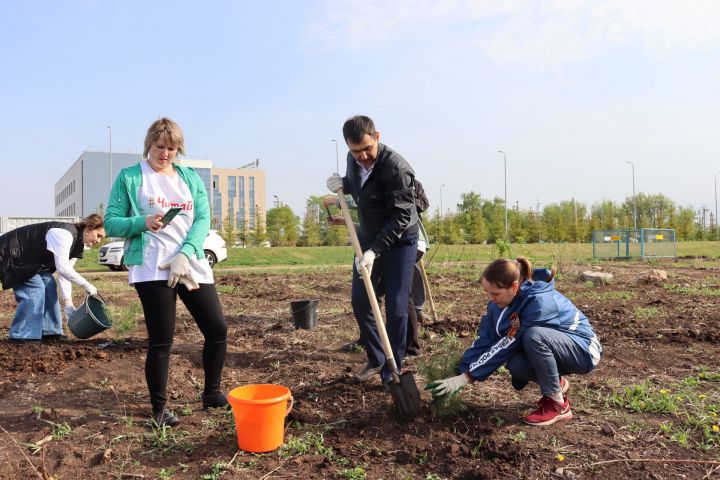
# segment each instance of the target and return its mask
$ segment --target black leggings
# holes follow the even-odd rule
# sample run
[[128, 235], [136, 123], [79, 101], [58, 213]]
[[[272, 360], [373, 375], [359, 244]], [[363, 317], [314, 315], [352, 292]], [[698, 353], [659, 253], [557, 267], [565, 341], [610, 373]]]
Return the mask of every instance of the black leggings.
[[214, 284], [200, 284], [199, 290], [188, 291], [185, 286], [180, 284], [175, 288], [168, 287], [166, 280], [135, 283], [135, 288], [142, 303], [148, 335], [148, 350], [145, 367], [145, 373], [153, 411], [158, 412], [165, 408], [170, 353], [174, 335], [176, 319], [176, 299], [178, 295], [194, 319], [205, 339], [202, 356], [205, 379], [204, 394], [219, 394], [221, 377], [227, 345], [227, 327], [218, 296]]

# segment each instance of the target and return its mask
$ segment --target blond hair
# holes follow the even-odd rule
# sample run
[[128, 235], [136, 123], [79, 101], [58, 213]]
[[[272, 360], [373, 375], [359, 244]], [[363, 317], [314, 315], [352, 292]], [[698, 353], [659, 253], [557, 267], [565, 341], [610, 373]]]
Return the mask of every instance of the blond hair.
[[149, 127], [145, 138], [143, 158], [147, 158], [152, 145], [163, 138], [177, 148], [178, 154], [184, 155], [184, 138], [182, 130], [177, 123], [166, 117], [164, 117], [157, 120]]

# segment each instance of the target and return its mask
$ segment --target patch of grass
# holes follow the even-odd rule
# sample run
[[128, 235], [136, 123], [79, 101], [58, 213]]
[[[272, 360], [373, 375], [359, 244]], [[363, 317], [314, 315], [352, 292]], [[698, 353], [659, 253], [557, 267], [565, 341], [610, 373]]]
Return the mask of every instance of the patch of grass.
[[639, 320], [645, 320], [661, 316], [664, 314], [664, 310], [659, 307], [649, 306], [651, 307], [639, 307], [635, 308], [634, 313], [634, 317]]
[[237, 292], [237, 286], [233, 285], [227, 285], [217, 284], [216, 287], [217, 292], [221, 294], [233, 294]]
[[282, 458], [288, 458], [310, 454], [316, 454], [324, 456], [329, 461], [341, 465], [346, 465], [350, 462], [345, 458], [337, 455], [333, 448], [324, 444], [325, 439], [323, 434], [318, 432], [307, 432], [302, 436], [289, 435], [287, 442], [282, 445], [278, 451], [278, 455]]
[[124, 339], [136, 329], [139, 320], [142, 319], [143, 313], [141, 303], [134, 301], [126, 306], [108, 304], [105, 309], [108, 319], [112, 324], [112, 329], [120, 340]]
[[201, 480], [216, 480], [220, 478], [223, 474], [232, 468], [230, 464], [219, 462], [213, 464], [210, 472], [206, 474], [201, 475]]
[[[707, 371], [703, 368], [698, 374], [664, 386], [658, 385], [649, 379], [638, 384], [627, 386], [610, 394], [605, 401], [607, 407], [622, 407], [635, 413], [651, 413], [669, 417], [658, 428], [669, 440], [687, 448], [694, 448], [700, 450], [720, 450], [720, 384], [720, 373]], [[638, 430], [645, 430], [652, 427], [644, 423]]]
[[350, 480], [365, 480], [367, 475], [366, 470], [362, 467], [357, 466], [350, 469], [346, 469], [340, 470], [337, 474], [338, 477]]
[[[440, 344], [431, 355], [421, 358], [418, 364], [418, 370], [425, 378], [429, 384], [433, 382], [457, 375], [457, 367], [462, 354], [465, 350], [465, 346], [463, 341], [453, 333], [444, 336]], [[464, 409], [464, 405], [458, 391], [454, 394], [433, 401], [432, 406], [433, 412], [441, 416], [454, 414]]]
[[498, 427], [503, 425], [506, 421], [505, 418], [502, 417], [496, 414], [496, 415], [491, 416], [490, 418], [494, 423]]
[[517, 433], [511, 435], [510, 438], [513, 443], [520, 443], [524, 442], [527, 438], [527, 436], [526, 432], [522, 431], [515, 432]]
[[701, 282], [703, 283], [686, 284], [682, 285], [670, 284], [663, 284], [663, 288], [671, 292], [687, 295], [708, 296], [720, 296], [720, 290], [719, 285]]
[[162, 455], [166, 455], [178, 451], [189, 453], [195, 449], [193, 443], [184, 443], [183, 439], [189, 435], [187, 431], [175, 431], [172, 427], [165, 425], [159, 427], [153, 423], [151, 425], [151, 432], [143, 434], [144, 443], [152, 448], [142, 453], [144, 455], [150, 454], [157, 451]]
[[54, 440], [58, 440], [72, 433], [71, 427], [65, 422], [59, 423], [49, 422], [52, 426], [52, 436]]
[[633, 292], [629, 291], [609, 291], [607, 292], [582, 292], [582, 297], [596, 300], [600, 301], [607, 300], [613, 301], [614, 300], [621, 300], [628, 301], [633, 300], [637, 298], [637, 294]]

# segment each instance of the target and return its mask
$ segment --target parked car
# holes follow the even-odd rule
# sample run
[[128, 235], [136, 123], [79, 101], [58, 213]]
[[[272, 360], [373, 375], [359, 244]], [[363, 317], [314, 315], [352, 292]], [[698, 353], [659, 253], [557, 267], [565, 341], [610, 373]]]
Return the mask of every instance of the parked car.
[[[115, 241], [100, 247], [98, 256], [100, 264], [106, 266], [115, 271], [127, 270], [127, 266], [124, 263], [124, 241]], [[210, 230], [203, 244], [203, 247], [206, 258], [212, 269], [216, 263], [221, 262], [227, 259], [227, 250], [225, 241], [219, 236], [215, 230]]]

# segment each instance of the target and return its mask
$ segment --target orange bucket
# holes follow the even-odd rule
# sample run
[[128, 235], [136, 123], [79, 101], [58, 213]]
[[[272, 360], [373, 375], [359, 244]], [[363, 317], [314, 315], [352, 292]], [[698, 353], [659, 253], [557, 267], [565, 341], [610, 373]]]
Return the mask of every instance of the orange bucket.
[[292, 411], [293, 401], [290, 390], [283, 386], [271, 384], [252, 384], [232, 389], [227, 396], [235, 418], [238, 444], [239, 449], [249, 452], [258, 453], [271, 451], [276, 449], [282, 445], [284, 437], [284, 425], [285, 417]]

